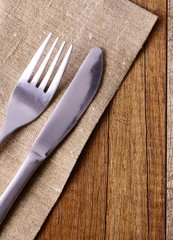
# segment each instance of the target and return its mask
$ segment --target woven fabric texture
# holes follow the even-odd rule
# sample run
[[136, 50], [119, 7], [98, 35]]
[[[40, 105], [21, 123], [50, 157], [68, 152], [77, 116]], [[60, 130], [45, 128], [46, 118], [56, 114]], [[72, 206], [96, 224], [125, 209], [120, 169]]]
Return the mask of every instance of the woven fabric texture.
[[104, 73], [101, 85], [97, 94], [94, 100], [79, 123], [66, 139], [54, 153], [36, 173], [16, 202], [2, 225], [0, 231], [0, 240], [32, 240], [40, 229], [47, 216], [59, 197], [80, 153], [94, 128], [108, 104], [116, 92], [135, 58], [145, 41], [155, 22], [157, 17], [127, 0], [85, 0], [81, 1], [77, 0], [40, 0], [36, 1], [24, 0], [0, 0], [0, 65], [1, 69], [0, 92], [0, 126], [2, 126], [7, 108], [10, 96], [20, 76], [38, 47], [49, 32], [53, 33], [52, 41], [59, 35], [60, 41], [67, 40], [66, 50], [72, 42], [74, 46], [72, 56], [58, 91], [51, 104], [41, 117], [28, 126], [19, 130], [10, 137], [0, 148], [0, 193], [1, 195], [25, 158], [32, 144], [49, 117], [74, 75], [91, 48], [95, 46], [102, 47], [104, 54]]

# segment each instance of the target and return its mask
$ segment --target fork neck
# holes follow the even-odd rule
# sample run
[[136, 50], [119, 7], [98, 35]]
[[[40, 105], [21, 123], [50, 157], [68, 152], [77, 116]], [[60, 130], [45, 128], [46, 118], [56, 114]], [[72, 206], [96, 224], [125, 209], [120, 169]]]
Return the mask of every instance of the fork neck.
[[1, 144], [7, 139], [5, 138], [9, 138], [7, 137], [14, 131], [10, 129], [7, 129], [5, 125], [4, 125], [0, 132], [0, 144]]

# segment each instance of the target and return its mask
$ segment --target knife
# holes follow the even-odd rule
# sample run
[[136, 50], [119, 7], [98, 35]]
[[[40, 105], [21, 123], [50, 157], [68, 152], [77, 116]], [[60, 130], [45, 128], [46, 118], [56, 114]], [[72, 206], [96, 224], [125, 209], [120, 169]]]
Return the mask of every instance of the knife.
[[61, 99], [47, 122], [34, 143], [31, 148], [25, 160], [12, 180], [4, 192], [0, 197], [0, 225], [4, 219], [8, 212], [20, 193], [31, 177], [38, 168], [60, 143], [72, 129], [76, 124], [88, 107], [93, 99], [99, 87], [102, 75], [103, 67], [103, 54], [101, 49], [97, 47], [93, 47], [84, 61]]

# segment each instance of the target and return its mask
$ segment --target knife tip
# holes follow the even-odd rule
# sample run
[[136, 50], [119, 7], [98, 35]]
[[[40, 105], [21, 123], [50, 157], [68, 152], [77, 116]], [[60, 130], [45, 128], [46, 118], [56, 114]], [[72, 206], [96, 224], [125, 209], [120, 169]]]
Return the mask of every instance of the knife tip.
[[96, 46], [92, 48], [91, 51], [93, 51], [98, 54], [101, 54], [102, 53], [102, 49], [99, 47]]

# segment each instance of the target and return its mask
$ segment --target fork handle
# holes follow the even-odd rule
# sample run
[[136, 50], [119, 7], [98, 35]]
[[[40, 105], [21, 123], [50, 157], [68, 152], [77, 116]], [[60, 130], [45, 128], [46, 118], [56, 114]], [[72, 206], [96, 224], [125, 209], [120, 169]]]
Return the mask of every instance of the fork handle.
[[0, 224], [2, 223], [5, 217], [15, 201], [20, 193], [27, 183], [33, 174], [36, 170], [41, 164], [43, 159], [41, 159], [40, 161], [39, 156], [32, 152], [30, 152], [14, 177], [4, 192], [0, 197]]

